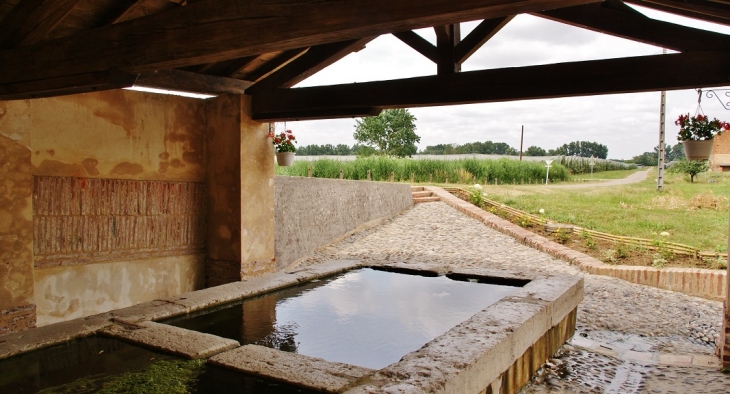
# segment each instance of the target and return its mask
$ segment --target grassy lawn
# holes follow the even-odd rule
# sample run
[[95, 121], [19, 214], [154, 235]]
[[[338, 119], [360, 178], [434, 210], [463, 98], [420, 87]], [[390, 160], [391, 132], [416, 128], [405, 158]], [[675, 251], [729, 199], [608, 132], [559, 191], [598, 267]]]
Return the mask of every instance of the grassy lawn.
[[[730, 174], [714, 173], [704, 173], [692, 184], [681, 174], [666, 174], [664, 192], [657, 192], [655, 184], [656, 170], [652, 170], [646, 181], [629, 185], [583, 189], [564, 189], [533, 186], [492, 185], [484, 187], [484, 191], [488, 198], [536, 215], [541, 208], [545, 210], [544, 216], [558, 222], [574, 224], [582, 227], [612, 234], [662, 240], [695, 246], [704, 251], [726, 252], [728, 239], [728, 197], [730, 193]], [[663, 231], [669, 232], [670, 236], [662, 237], [657, 234]], [[620, 171], [624, 177], [633, 172]]]

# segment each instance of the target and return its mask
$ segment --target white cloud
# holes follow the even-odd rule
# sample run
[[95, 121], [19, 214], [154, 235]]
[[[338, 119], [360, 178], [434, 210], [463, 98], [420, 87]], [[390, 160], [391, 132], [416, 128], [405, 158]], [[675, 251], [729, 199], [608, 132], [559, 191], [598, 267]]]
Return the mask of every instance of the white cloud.
[[[440, 107], [418, 108], [410, 110], [417, 118], [417, 132], [421, 137], [420, 148], [441, 143], [462, 143], [488, 140], [507, 143], [519, 149], [521, 125], [525, 126], [525, 148], [535, 145], [548, 149], [576, 140], [595, 141], [609, 146], [609, 157], [625, 159], [652, 150], [658, 141], [660, 92], [610, 95]], [[660, 54], [661, 49], [527, 15], [518, 15], [463, 65], [463, 71], [575, 61]], [[298, 86], [311, 86], [405, 78], [435, 74], [437, 66], [389, 34], [370, 42], [365, 50], [350, 55], [307, 80]], [[354, 119], [290, 122], [287, 126], [295, 131], [300, 145], [317, 144], [353, 144]], [[697, 93], [693, 90], [667, 92], [666, 142], [675, 145], [677, 132], [674, 121], [680, 113], [695, 113], [697, 106]], [[730, 34], [730, 27], [696, 21], [638, 8], [651, 17], [723, 33]], [[730, 112], [725, 111], [715, 99], [703, 98], [702, 107], [708, 116], [730, 121]], [[433, 42], [433, 30], [424, 29], [417, 32]], [[478, 23], [472, 22], [463, 26], [463, 37]]]

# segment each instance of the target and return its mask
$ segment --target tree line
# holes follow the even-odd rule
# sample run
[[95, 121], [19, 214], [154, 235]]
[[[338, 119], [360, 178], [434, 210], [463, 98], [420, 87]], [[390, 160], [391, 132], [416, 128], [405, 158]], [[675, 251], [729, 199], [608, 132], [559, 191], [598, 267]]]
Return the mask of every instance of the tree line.
[[[634, 156], [631, 161], [636, 164], [647, 166], [658, 166], [659, 151], [659, 147], [657, 144], [651, 152], [645, 152], [637, 156]], [[665, 145], [665, 159], [666, 163], [677, 160], [683, 160], [685, 157], [684, 148], [681, 142], [673, 146], [669, 145]]]

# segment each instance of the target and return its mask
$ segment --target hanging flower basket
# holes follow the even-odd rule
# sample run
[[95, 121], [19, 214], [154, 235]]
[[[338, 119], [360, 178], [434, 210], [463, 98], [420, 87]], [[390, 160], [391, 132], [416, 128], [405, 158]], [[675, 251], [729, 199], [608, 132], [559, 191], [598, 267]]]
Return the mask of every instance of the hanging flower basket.
[[277, 160], [277, 164], [280, 166], [290, 166], [293, 164], [296, 153], [294, 152], [277, 152], [276, 154]]
[[711, 157], [714, 140], [714, 136], [719, 135], [726, 130], [730, 130], [730, 123], [724, 122], [717, 119], [710, 120], [707, 116], [699, 114], [691, 117], [687, 114], [683, 114], [675, 121], [675, 125], [680, 126], [680, 130], [678, 134], [678, 140], [683, 143], [685, 154], [688, 160], [698, 161], [703, 160], [707, 160]]
[[707, 160], [711, 157], [712, 153], [713, 146], [714, 140], [710, 139], [708, 140], [688, 140], [682, 141], [686, 158], [691, 161], [702, 161]]
[[293, 163], [296, 149], [294, 145], [296, 140], [291, 130], [286, 130], [286, 131], [278, 134], [270, 131], [267, 138], [271, 138], [273, 144], [276, 152], [277, 162], [278, 166], [291, 166]]

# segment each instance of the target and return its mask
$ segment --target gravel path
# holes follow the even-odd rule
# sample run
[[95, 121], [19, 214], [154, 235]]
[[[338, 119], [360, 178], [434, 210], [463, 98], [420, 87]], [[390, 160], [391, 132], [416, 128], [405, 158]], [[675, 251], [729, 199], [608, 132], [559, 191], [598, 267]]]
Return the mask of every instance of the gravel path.
[[647, 170], [636, 172], [624, 178], [601, 182], [593, 182], [573, 184], [563, 184], [549, 185], [546, 187], [561, 189], [580, 189], [584, 188], [607, 187], [641, 182], [646, 179], [651, 169], [647, 169]]
[[435, 263], [466, 267], [473, 266], [545, 273], [564, 273], [585, 276], [585, 301], [579, 306], [576, 336], [536, 376], [532, 384], [523, 389], [522, 393], [573, 392], [621, 393], [645, 392], [656, 393], [702, 393], [727, 392], [730, 387], [730, 376], [720, 373], [717, 367], [692, 366], [688, 360], [714, 360], [715, 342], [721, 327], [722, 303], [639, 285], [612, 278], [581, 273], [576, 267], [526, 246], [462, 214], [442, 202], [415, 205], [412, 209], [373, 228], [355, 234], [339, 242], [321, 249], [297, 265], [311, 265], [334, 259], [357, 259], [374, 264], [389, 262]]

